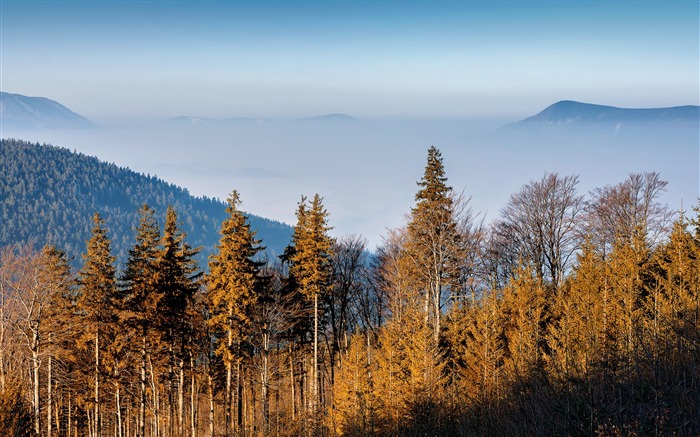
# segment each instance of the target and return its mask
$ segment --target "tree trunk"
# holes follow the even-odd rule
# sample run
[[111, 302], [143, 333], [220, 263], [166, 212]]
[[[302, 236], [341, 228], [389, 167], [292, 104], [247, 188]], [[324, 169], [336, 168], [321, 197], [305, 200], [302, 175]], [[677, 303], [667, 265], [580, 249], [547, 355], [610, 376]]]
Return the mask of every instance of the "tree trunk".
[[41, 435], [41, 420], [40, 413], [41, 415], [40, 404], [40, 371], [39, 348], [39, 336], [36, 330], [33, 334], [32, 347], [31, 349], [32, 355], [33, 385], [33, 398], [34, 420], [34, 432], [37, 437]]
[[296, 417], [296, 401], [295, 390], [294, 369], [292, 349], [291, 344], [289, 348], [290, 376], [290, 380], [291, 402], [291, 413], [292, 421], [296, 420], [295, 415]]
[[179, 363], [179, 373], [178, 396], [178, 437], [184, 437], [184, 385], [185, 381], [184, 366], [184, 358], [181, 357]]
[[232, 328], [229, 326], [228, 331], [227, 346], [226, 379], [225, 402], [225, 435], [229, 437], [231, 436], [231, 410], [233, 405], [232, 398], [232, 392], [231, 388], [232, 382], [232, 354], [231, 350], [233, 337]]
[[263, 428], [263, 432], [266, 433], [268, 429], [269, 419], [269, 405], [268, 382], [269, 375], [268, 374], [268, 365], [269, 343], [269, 333], [265, 332], [263, 335], [263, 359], [261, 375], [261, 396], [262, 408]]
[[213, 378], [212, 374], [213, 370], [211, 368], [211, 361], [210, 366], [208, 377], [208, 384], [209, 406], [209, 425], [210, 437], [214, 437], [214, 405], [213, 382]]
[[167, 410], [166, 408], [167, 414], [167, 431], [164, 435], [172, 436], [175, 425], [174, 423], [176, 419], [174, 414], [175, 402], [175, 373], [174, 369], [175, 357], [173, 345], [171, 341], [168, 346], [169, 348], [168, 373]]
[[310, 405], [314, 419], [318, 410], [319, 389], [318, 384], [319, 380], [318, 375], [318, 293], [314, 293], [314, 349], [313, 353], [312, 388], [312, 399]]
[[117, 378], [119, 373], [115, 362], [115, 378], [116, 382], [115, 397], [115, 403], [117, 422], [117, 432], [116, 437], [124, 437], [123, 430], [122, 414], [121, 409], [120, 384]]
[[197, 397], [195, 365], [194, 355], [190, 352], [190, 369], [191, 375], [190, 398], [190, 419], [191, 437], [196, 437], [197, 429]]
[[243, 428], [243, 392], [243, 379], [241, 373], [241, 363], [239, 359], [237, 362], [237, 381], [236, 379], [237, 387], [237, 409], [237, 425], [236, 430], [239, 434]]
[[[55, 406], [54, 411], [54, 418], [55, 432], [57, 436], [61, 436], [61, 412], [63, 405], [64, 400], [62, 394], [58, 396], [58, 400], [54, 402]], [[54, 391], [58, 388], [56, 383], [54, 381]]]
[[5, 334], [5, 290], [0, 288], [0, 391], [4, 393], [5, 391], [6, 380], [5, 371], [5, 356], [4, 352]]
[[94, 395], [95, 409], [94, 416], [95, 423], [94, 427], [95, 431], [95, 435], [100, 436], [102, 433], [100, 419], [100, 394], [99, 375], [100, 357], [99, 328], [97, 328], [95, 336], [95, 365], [94, 372], [95, 382]]
[[152, 360], [149, 353], [148, 360], [151, 386], [153, 398], [154, 414], [154, 433], [155, 437], [159, 437], [161, 429], [160, 419], [160, 398], [157, 383], [155, 372], [153, 367]]
[[434, 335], [434, 341], [438, 344], [441, 325], [441, 301], [440, 303], [441, 295], [441, 283], [439, 280], [436, 285], [436, 289], [434, 292], [434, 310], [435, 314]]
[[142, 335], [141, 358], [140, 392], [139, 411], [137, 437], [145, 437], [145, 421], [146, 399], [146, 342], [145, 329]]
[[47, 379], [47, 437], [52, 437], [52, 416], [53, 402], [52, 379], [52, 357], [50, 354], [48, 358]]

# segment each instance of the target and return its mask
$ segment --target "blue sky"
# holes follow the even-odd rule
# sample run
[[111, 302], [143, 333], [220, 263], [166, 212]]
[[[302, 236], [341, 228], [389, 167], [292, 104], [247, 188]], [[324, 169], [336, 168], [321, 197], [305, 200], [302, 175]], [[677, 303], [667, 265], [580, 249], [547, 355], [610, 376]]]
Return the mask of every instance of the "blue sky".
[[568, 99], [620, 106], [643, 107], [698, 104], [699, 40], [699, 1], [676, 1], [370, 1], [63, 1], [1, 0], [2, 91], [49, 97], [96, 121], [131, 119], [159, 119], [181, 115], [212, 117], [294, 117], [341, 112], [361, 117], [448, 118], [491, 116], [519, 117], [533, 114], [557, 100]]
[[[293, 224], [299, 196], [321, 193], [330, 212], [335, 234], [358, 233], [368, 237], [372, 249], [387, 229], [401, 225], [414, 202], [415, 182], [422, 176], [426, 150], [432, 143], [442, 150], [450, 183], [471, 198], [474, 211], [492, 219], [520, 186], [549, 172], [581, 175], [580, 193], [622, 181], [630, 172], [659, 171], [669, 182], [669, 200], [672, 210], [698, 196], [698, 138], [693, 131], [677, 140], [652, 138], [623, 145], [580, 138], [570, 144], [491, 144], [488, 135], [503, 124], [535, 114], [559, 99], [627, 107], [658, 107], [699, 104], [700, 2], [692, 1], [309, 1], [64, 1], [0, 0], [0, 85], [1, 91], [52, 98], [107, 128], [88, 132], [33, 132], [19, 138], [63, 146], [161, 178], [189, 189], [194, 194], [225, 198], [235, 187], [241, 194], [247, 211]], [[343, 112], [362, 119], [357, 124], [324, 126], [289, 123], [235, 124], [224, 128], [175, 128], [152, 122], [175, 116], [293, 118]]]

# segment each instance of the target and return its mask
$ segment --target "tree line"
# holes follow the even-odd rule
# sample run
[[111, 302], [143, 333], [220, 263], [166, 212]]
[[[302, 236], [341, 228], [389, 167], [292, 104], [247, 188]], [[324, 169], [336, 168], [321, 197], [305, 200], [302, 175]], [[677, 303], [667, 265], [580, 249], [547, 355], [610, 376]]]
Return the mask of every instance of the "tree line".
[[330, 238], [329, 214], [319, 194], [299, 201], [292, 240], [279, 259], [267, 259], [235, 190], [228, 199], [218, 243], [204, 270], [179, 223], [175, 208], [168, 207], [162, 227], [153, 209], [144, 204], [124, 269], [117, 269], [105, 220], [95, 213], [81, 268], [75, 272], [63, 250], [49, 245], [38, 251], [27, 244], [3, 247], [0, 263], [0, 435], [145, 437], [295, 435], [389, 436], [486, 435], [696, 435], [700, 427], [700, 215], [673, 214], [658, 200], [667, 185], [656, 173], [631, 174], [625, 181], [582, 195], [577, 192], [578, 177], [547, 174], [514, 192], [498, 218], [487, 226], [469, 207], [469, 199], [448, 186], [440, 151], [432, 146], [406, 225], [389, 231], [376, 253], [370, 254], [361, 235]]

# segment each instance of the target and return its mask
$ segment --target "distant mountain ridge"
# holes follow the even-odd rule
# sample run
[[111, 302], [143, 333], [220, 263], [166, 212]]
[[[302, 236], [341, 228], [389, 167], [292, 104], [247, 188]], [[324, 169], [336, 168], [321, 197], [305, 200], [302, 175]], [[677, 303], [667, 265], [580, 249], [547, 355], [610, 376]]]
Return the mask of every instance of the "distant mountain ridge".
[[18, 94], [0, 92], [0, 122], [5, 127], [16, 129], [36, 130], [47, 129], [81, 129], [98, 127], [95, 123], [69, 109], [56, 101], [43, 97], [30, 97]]
[[[223, 118], [213, 118], [190, 116], [179, 116], [166, 119], [162, 123], [179, 126], [200, 126], [221, 125], [235, 123], [270, 123], [275, 121], [273, 120], [262, 118], [243, 117]], [[305, 122], [349, 122], [358, 121], [358, 119], [350, 115], [339, 113], [333, 113], [323, 115], [300, 118], [289, 120], [280, 120], [278, 121]]]
[[700, 107], [691, 105], [661, 108], [625, 108], [563, 100], [551, 105], [535, 115], [502, 127], [497, 134], [512, 137], [510, 141], [527, 142], [559, 141], [563, 144], [575, 142], [605, 141], [609, 139], [623, 140], [629, 143], [652, 137], [661, 140], [678, 135], [691, 135], [700, 129]]
[[690, 105], [664, 108], [624, 108], [564, 100], [553, 104], [537, 114], [520, 121], [516, 124], [544, 123], [553, 124], [568, 124], [586, 122], [600, 123], [645, 122], [662, 122], [695, 121], [700, 120], [700, 106], [694, 106]]
[[331, 113], [333, 114], [328, 114], [316, 116], [301, 118], [297, 121], [344, 121], [342, 122], [351, 121], [358, 121], [358, 119], [352, 116], [346, 114], [338, 113]]
[[189, 116], [179, 116], [165, 119], [162, 123], [173, 125], [188, 126], [197, 125], [210, 125], [214, 124], [219, 125], [228, 123], [251, 122], [266, 122], [267, 120], [260, 118], [239, 117], [219, 119]]
[[[81, 257], [92, 227], [91, 217], [98, 211], [107, 223], [113, 252], [122, 266], [134, 241], [134, 229], [138, 222], [139, 208], [145, 203], [155, 209], [158, 218], [162, 221], [167, 206], [173, 205], [190, 246], [202, 246], [202, 251], [198, 258], [201, 268], [206, 268], [207, 258], [218, 243], [221, 224], [227, 216], [224, 203], [216, 199], [194, 197], [186, 190], [151, 176], [144, 175], [64, 148], [12, 139], [2, 139], [0, 146], [0, 246], [35, 241], [37, 245], [51, 243], [65, 250], [77, 266], [82, 262]], [[291, 239], [292, 229], [289, 225], [249, 214], [249, 223], [266, 248], [266, 255], [272, 259], [283, 252]]]

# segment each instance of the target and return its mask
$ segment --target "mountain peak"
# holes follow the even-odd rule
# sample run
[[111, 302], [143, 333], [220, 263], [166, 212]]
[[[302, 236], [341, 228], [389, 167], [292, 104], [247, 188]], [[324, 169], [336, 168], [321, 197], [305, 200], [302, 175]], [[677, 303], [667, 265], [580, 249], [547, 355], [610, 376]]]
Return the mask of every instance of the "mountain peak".
[[700, 116], [700, 107], [692, 105], [661, 108], [625, 108], [580, 102], [568, 100], [563, 100], [549, 106], [536, 115], [522, 120], [517, 124], [526, 123], [563, 124], [601, 122], [610, 123], [633, 122], [657, 122], [680, 121], [697, 121]]
[[0, 120], [5, 128], [9, 128], [33, 130], [52, 129], [80, 129], [97, 127], [94, 123], [57, 102], [44, 97], [32, 97], [4, 92], [0, 92]]

